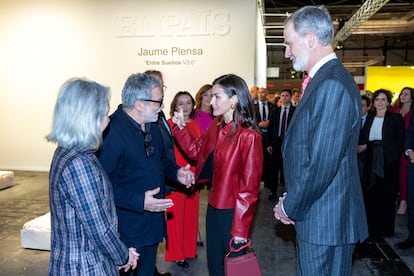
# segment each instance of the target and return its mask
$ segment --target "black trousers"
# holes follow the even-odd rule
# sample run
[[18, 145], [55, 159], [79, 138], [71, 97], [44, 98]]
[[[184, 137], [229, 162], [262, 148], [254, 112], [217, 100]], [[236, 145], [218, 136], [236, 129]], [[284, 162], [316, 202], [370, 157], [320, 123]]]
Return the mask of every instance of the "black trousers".
[[229, 242], [231, 238], [230, 230], [231, 230], [234, 213], [234, 209], [217, 209], [209, 205], [208, 205], [207, 209], [206, 222], [206, 231], [207, 253], [207, 259], [209, 274], [213, 276], [224, 276], [224, 259], [225, 255], [229, 252]]
[[269, 188], [272, 194], [276, 196], [279, 185], [284, 183], [283, 164], [283, 160], [281, 150], [282, 145], [282, 141], [278, 137], [279, 140], [272, 146], [273, 150], [270, 161], [270, 165], [268, 169], [269, 170], [268, 175], [268, 185], [264, 185]]
[[[395, 204], [397, 196], [399, 177], [399, 158], [396, 162], [386, 163], [378, 167], [378, 165], [382, 163], [375, 160], [375, 152], [379, 146], [369, 142], [367, 149], [362, 184], [365, 204], [368, 227], [370, 237], [386, 237], [394, 235], [395, 215]], [[375, 172], [381, 170], [383, 177], [378, 176]]]

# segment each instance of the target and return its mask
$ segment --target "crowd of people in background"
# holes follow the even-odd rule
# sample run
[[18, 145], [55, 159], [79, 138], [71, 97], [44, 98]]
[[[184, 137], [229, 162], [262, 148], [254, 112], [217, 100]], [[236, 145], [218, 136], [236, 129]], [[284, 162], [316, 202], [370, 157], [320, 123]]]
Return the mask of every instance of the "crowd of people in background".
[[163, 112], [165, 87], [162, 72], [155, 70], [131, 74], [127, 79], [122, 90], [122, 103], [108, 119], [109, 89], [92, 81], [74, 78], [64, 84], [57, 100], [52, 130], [47, 139], [58, 144], [51, 168], [50, 185], [52, 224], [52, 241], [50, 274], [73, 275], [169, 275], [156, 269], [156, 256], [159, 243], [166, 239], [165, 259], [185, 269], [189, 267], [187, 260], [197, 257], [197, 246], [205, 246], [199, 228], [199, 191], [207, 188], [209, 193], [206, 220], [207, 263], [210, 275], [224, 275], [224, 259], [229, 250], [229, 241], [236, 248], [248, 242], [258, 200], [261, 180], [269, 191], [268, 199], [274, 202], [274, 217], [285, 224], [294, 224], [297, 234], [297, 275], [350, 275], [352, 256], [356, 244], [394, 235], [395, 215], [408, 212], [409, 238], [395, 245], [401, 249], [414, 247], [414, 137], [413, 88], [404, 87], [393, 104], [391, 90], [381, 89], [361, 96], [353, 79], [337, 58], [332, 47], [333, 28], [329, 14], [324, 6], [306, 6], [292, 14], [285, 22], [285, 56], [292, 60], [295, 70], [309, 73], [306, 82], [301, 88], [281, 88], [271, 97], [266, 87], [248, 86], [242, 78], [233, 74], [221, 75], [210, 84], [201, 85], [194, 98], [191, 91], [177, 91], [173, 96], [168, 120]]

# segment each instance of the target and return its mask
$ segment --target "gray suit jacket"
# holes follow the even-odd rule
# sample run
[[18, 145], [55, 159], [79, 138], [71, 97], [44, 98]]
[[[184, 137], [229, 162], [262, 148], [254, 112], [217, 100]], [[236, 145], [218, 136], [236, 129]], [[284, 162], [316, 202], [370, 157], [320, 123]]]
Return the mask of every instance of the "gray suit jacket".
[[284, 172], [286, 188], [288, 193], [283, 206], [288, 216], [294, 220], [298, 239], [321, 245], [339, 245], [350, 244], [362, 241], [368, 236], [366, 217], [357, 164], [357, 146], [360, 127], [361, 100], [358, 89], [353, 78], [338, 60], [334, 59], [329, 61], [319, 69], [308, 86], [301, 101], [297, 107], [289, 125], [283, 145], [282, 152], [284, 160]]

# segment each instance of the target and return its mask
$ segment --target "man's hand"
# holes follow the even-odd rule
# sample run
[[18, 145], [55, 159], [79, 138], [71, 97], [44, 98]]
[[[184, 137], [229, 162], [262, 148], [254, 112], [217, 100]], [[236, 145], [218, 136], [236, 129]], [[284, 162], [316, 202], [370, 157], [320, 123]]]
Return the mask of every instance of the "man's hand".
[[264, 121], [260, 121], [258, 124], [259, 128], [267, 128], [269, 124], [269, 120], [262, 120]]
[[188, 188], [192, 186], [195, 182], [195, 178], [194, 173], [190, 170], [190, 166], [188, 163], [185, 167], [181, 167], [177, 172], [177, 178], [180, 183], [186, 186], [186, 188]]
[[151, 190], [146, 191], [145, 193], [144, 206], [144, 210], [151, 212], [162, 212], [169, 208], [173, 206], [173, 203], [171, 199], [158, 199], [153, 196], [157, 194], [161, 191], [159, 187], [158, 188]]
[[287, 217], [282, 208], [284, 199], [285, 199], [286, 195], [282, 196], [284, 197], [279, 197], [279, 201], [277, 205], [275, 206], [273, 210], [274, 212], [274, 217], [278, 220], [280, 220], [283, 224], [287, 225], [291, 224], [293, 225], [296, 223], [288, 217]]

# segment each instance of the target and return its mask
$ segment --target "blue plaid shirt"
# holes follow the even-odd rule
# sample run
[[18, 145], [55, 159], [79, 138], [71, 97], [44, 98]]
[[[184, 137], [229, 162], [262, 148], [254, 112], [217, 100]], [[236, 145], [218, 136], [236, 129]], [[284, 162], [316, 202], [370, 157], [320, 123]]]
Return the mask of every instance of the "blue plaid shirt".
[[54, 155], [49, 176], [50, 186], [49, 192], [50, 196], [51, 223], [52, 229], [49, 275], [118, 275], [118, 266], [126, 263], [128, 259], [128, 248], [120, 241], [117, 229], [117, 219], [113, 196], [112, 187], [106, 174], [92, 151], [80, 151], [58, 147]]

